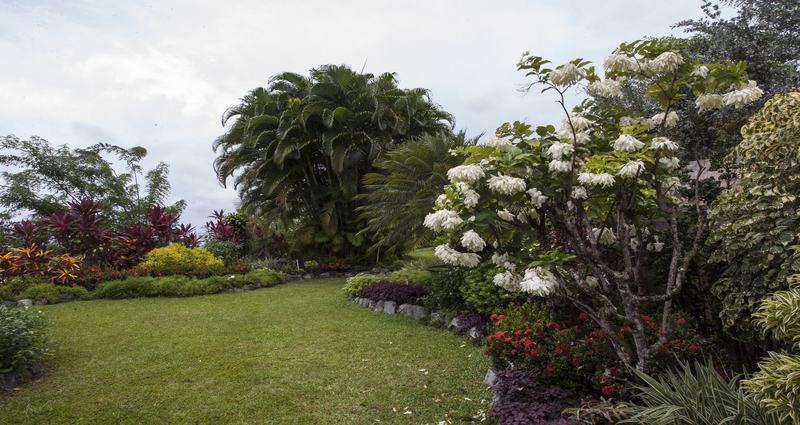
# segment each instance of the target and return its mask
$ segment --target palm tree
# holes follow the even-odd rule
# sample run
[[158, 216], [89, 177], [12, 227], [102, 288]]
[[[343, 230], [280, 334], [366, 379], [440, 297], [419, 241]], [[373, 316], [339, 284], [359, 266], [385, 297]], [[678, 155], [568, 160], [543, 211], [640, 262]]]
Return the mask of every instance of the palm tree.
[[453, 118], [430, 100], [429, 93], [423, 89], [400, 89], [394, 74], [359, 74], [345, 66], [326, 65], [311, 70], [309, 77], [294, 73], [281, 73], [272, 78], [267, 88], [256, 88], [245, 96], [240, 103], [223, 113], [223, 126], [235, 118], [228, 130], [214, 142], [214, 149], [220, 153], [213, 165], [223, 186], [230, 177], [239, 192], [244, 210], [256, 215], [281, 220], [305, 252], [310, 246], [342, 256], [360, 256], [366, 249], [365, 234], [359, 233], [365, 222], [354, 212], [359, 203], [355, 198], [362, 190], [361, 177], [372, 170], [372, 163], [393, 146], [428, 132], [451, 131]]
[[455, 135], [448, 132], [428, 134], [392, 148], [383, 159], [374, 164], [378, 170], [364, 175], [365, 193], [358, 196], [363, 202], [358, 211], [368, 225], [362, 232], [372, 235], [372, 243], [369, 252], [380, 252], [380, 256], [391, 256], [405, 253], [410, 249], [426, 242], [430, 234], [422, 225], [425, 215], [432, 210], [436, 197], [447, 183], [447, 170], [463, 163], [464, 155], [451, 155], [451, 149], [477, 144], [478, 137], [467, 139], [463, 131]]

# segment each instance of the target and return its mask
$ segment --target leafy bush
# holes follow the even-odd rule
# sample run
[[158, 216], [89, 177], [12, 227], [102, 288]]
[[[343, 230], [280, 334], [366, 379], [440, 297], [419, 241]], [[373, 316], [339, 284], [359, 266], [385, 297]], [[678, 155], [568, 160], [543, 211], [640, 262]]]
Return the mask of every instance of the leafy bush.
[[64, 298], [81, 299], [87, 296], [88, 292], [85, 288], [76, 286], [74, 287], [70, 286], [56, 285], [49, 283], [41, 283], [30, 286], [20, 293], [18, 298], [23, 299], [42, 300], [46, 300], [49, 304], [58, 303], [64, 300]]
[[14, 300], [18, 299], [19, 294], [26, 290], [30, 286], [49, 283], [49, 280], [41, 277], [23, 275], [9, 278], [4, 285], [0, 286], [0, 300]]
[[579, 422], [563, 419], [561, 414], [563, 410], [579, 403], [576, 395], [572, 392], [555, 386], [551, 386], [544, 383], [540, 372], [533, 370], [508, 369], [498, 372], [494, 390], [497, 397], [491, 408], [490, 415], [497, 420], [498, 425], [522, 425], [531, 424], [554, 425], [579, 425]]
[[182, 297], [217, 293], [234, 288], [240, 288], [246, 285], [252, 285], [258, 287], [271, 287], [283, 282], [285, 278], [282, 273], [267, 269], [252, 271], [244, 275], [213, 276], [202, 279], [191, 278], [186, 276], [177, 275], [158, 277], [132, 277], [122, 280], [104, 282], [96, 289], [90, 293], [90, 297], [96, 299], [119, 299], [149, 297]]
[[359, 296], [364, 288], [372, 284], [386, 279], [384, 276], [365, 273], [360, 273], [356, 275], [348, 278], [347, 277], [343, 290], [347, 294], [354, 297]]
[[68, 284], [74, 281], [80, 270], [81, 258], [65, 254], [56, 254], [49, 250], [42, 249], [34, 244], [26, 247], [13, 248], [0, 254], [0, 275], [6, 279], [13, 276], [23, 276], [42, 277], [61, 284]]
[[46, 330], [46, 322], [41, 313], [30, 309], [12, 308], [0, 306], [0, 373], [25, 371], [35, 366], [48, 352]]
[[362, 290], [360, 296], [366, 298], [377, 301], [393, 301], [399, 304], [418, 304], [420, 299], [427, 294], [427, 289], [421, 286], [385, 281], [381, 281], [369, 285]]
[[407, 266], [387, 274], [387, 280], [412, 284], [426, 285], [429, 281], [431, 277], [431, 273], [429, 271], [419, 267]]
[[451, 312], [458, 312], [468, 310], [462, 295], [461, 288], [464, 282], [465, 273], [463, 269], [457, 268], [448, 268], [442, 271], [435, 271], [432, 275], [426, 286], [430, 292], [423, 298], [423, 304], [428, 308], [432, 310], [439, 310]]
[[212, 254], [222, 259], [225, 264], [231, 264], [237, 261], [241, 255], [241, 245], [235, 242], [231, 241], [212, 238], [208, 238], [203, 245], [203, 248]]
[[524, 301], [525, 296], [519, 293], [515, 294], [497, 285], [493, 282], [493, 278], [500, 270], [491, 263], [487, 262], [479, 267], [466, 272], [463, 284], [460, 289], [466, 307], [469, 311], [486, 315], [499, 312], [513, 301]]
[[210, 275], [219, 273], [223, 271], [225, 266], [223, 260], [217, 257], [208, 251], [202, 248], [188, 248], [180, 244], [172, 244], [165, 247], [155, 249], [146, 254], [143, 260], [135, 269], [158, 276], [171, 275], [177, 275], [197, 273], [199, 271], [206, 272]]
[[[624, 390], [625, 369], [611, 345], [607, 335], [585, 313], [581, 313], [574, 321], [554, 322], [544, 307], [536, 302], [507, 308], [502, 314], [490, 315], [492, 322], [487, 339], [487, 351], [497, 368], [513, 366], [518, 368], [541, 369], [547, 382], [565, 387], [612, 396]], [[696, 359], [708, 346], [696, 333], [685, 317], [674, 316], [673, 333], [658, 356], [654, 357], [653, 369], [664, 369], [676, 359]], [[642, 319], [649, 335], [659, 335], [661, 327], [653, 318], [643, 315]], [[630, 330], [626, 327], [622, 327], [621, 337], [630, 338]]]
[[783, 423], [777, 415], [770, 412], [756, 401], [739, 390], [736, 379], [726, 380], [714, 369], [713, 365], [695, 362], [694, 367], [688, 363], [682, 363], [678, 371], [669, 371], [655, 378], [639, 371], [638, 375], [646, 385], [637, 386], [639, 405], [632, 406], [633, 417], [625, 422], [653, 425], [685, 425], [734, 423], [741, 424], [777, 425]]
[[[784, 353], [770, 352], [767, 358], [762, 360], [759, 364], [759, 371], [750, 378], [744, 382], [745, 387], [752, 392], [756, 399], [794, 423], [800, 422], [800, 356], [796, 353]], [[800, 349], [800, 275], [795, 275], [790, 279], [791, 284], [790, 290], [776, 292], [764, 300], [754, 316], [759, 324], [776, 338], [780, 340], [791, 341], [795, 350]]]

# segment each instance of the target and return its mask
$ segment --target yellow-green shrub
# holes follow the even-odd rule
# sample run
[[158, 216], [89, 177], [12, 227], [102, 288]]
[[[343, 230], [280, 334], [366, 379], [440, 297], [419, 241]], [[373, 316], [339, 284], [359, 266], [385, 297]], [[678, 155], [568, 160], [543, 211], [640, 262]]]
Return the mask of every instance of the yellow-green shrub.
[[142, 262], [136, 266], [137, 271], [144, 273], [158, 276], [187, 274], [196, 275], [203, 274], [210, 275], [224, 272], [224, 261], [203, 248], [188, 248], [181, 244], [172, 244], [165, 247], [157, 248], [146, 254]]

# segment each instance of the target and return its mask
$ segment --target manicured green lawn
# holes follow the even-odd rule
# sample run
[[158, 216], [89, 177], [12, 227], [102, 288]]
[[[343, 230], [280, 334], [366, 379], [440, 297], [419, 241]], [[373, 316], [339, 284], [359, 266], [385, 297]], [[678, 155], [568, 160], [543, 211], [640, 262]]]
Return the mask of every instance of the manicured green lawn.
[[380, 315], [346, 301], [339, 290], [344, 281], [331, 279], [292, 283], [255, 291], [184, 298], [76, 302], [44, 307], [57, 342], [56, 355], [49, 359], [50, 371], [38, 381], [24, 385], [10, 396], [0, 396], [0, 424], [68, 424], [169, 423], [216, 424], [225, 423], [278, 424], [426, 424], [452, 417], [454, 424], [485, 409], [491, 393], [480, 382], [489, 363], [476, 347], [448, 331], [428, 327], [402, 317]]

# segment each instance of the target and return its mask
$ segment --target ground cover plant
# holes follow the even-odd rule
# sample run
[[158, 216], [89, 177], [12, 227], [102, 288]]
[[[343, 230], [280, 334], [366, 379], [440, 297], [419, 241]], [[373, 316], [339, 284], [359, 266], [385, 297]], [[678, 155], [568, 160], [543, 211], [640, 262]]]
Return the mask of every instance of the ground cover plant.
[[12, 388], [3, 388], [4, 381], [3, 377], [8, 374], [16, 374], [29, 375], [33, 372], [41, 370], [43, 357], [49, 353], [47, 329], [47, 323], [40, 311], [31, 309], [11, 308], [0, 306], [0, 390], [7, 390]]
[[341, 295], [342, 278], [291, 283], [266, 290], [186, 298], [158, 298], [70, 303], [41, 307], [52, 324], [52, 336], [58, 342], [45, 379], [24, 385], [11, 396], [0, 396], [0, 424], [140, 423], [156, 418], [171, 423], [199, 423], [264, 422], [287, 424], [396, 423], [430, 423], [476, 416], [486, 409], [491, 395], [480, 381], [489, 364], [477, 347], [464, 343], [460, 336], [401, 317], [376, 315], [351, 303]]

